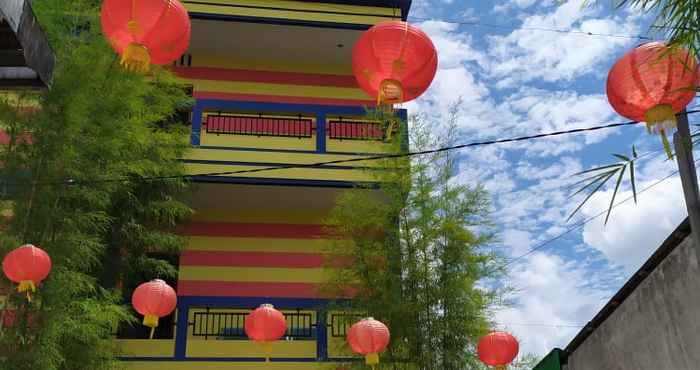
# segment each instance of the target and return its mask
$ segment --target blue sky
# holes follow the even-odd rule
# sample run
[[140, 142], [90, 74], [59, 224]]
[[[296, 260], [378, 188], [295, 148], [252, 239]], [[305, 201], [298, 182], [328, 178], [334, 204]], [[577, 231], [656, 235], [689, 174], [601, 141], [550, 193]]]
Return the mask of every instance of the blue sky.
[[[634, 39], [526, 30], [522, 28], [549, 28], [621, 35], [648, 34], [650, 18], [632, 10], [615, 10], [604, 7], [584, 7], [581, 0], [557, 4], [553, 1], [519, 0], [478, 1], [456, 0], [414, 0], [410, 21], [428, 33], [437, 47], [440, 61], [438, 74], [429, 91], [419, 99], [406, 105], [411, 112], [423, 114], [435, 121], [436, 132], [447, 116], [450, 105], [460, 99], [458, 144], [490, 138], [501, 138], [627, 121], [613, 112], [605, 96], [605, 80], [609, 69], [618, 57], [642, 41]], [[555, 346], [564, 347], [580, 329], [566, 325], [585, 324], [651, 254], [686, 215], [679, 179], [674, 177], [641, 194], [638, 205], [628, 202], [615, 209], [606, 227], [601, 218], [509, 266], [509, 282], [516, 290], [512, 297], [514, 304], [494, 313], [500, 329], [507, 329], [520, 338], [522, 351], [543, 355]], [[634, 143], [641, 153], [661, 150], [660, 138], [646, 134], [643, 125], [511, 144], [462, 150], [458, 181], [470, 184], [482, 183], [493, 195], [493, 219], [500, 230], [500, 243], [494, 246], [508, 256], [519, 256], [541, 242], [559, 234], [572, 224], [606, 209], [611, 193], [610, 189], [593, 198], [569, 224], [565, 220], [577, 203], [568, 197], [573, 183], [580, 179], [571, 175], [589, 167], [613, 162], [610, 153], [629, 153]], [[641, 189], [675, 171], [675, 163], [664, 160], [663, 153], [659, 152], [638, 163], [638, 181]], [[509, 29], [447, 23], [453, 20], [513, 26]], [[619, 200], [631, 194], [629, 186], [624, 184]]]

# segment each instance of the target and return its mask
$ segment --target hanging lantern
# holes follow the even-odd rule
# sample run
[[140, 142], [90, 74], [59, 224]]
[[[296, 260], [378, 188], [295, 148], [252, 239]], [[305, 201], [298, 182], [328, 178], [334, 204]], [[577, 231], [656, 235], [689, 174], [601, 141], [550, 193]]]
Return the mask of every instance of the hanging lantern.
[[508, 333], [502, 332], [493, 332], [481, 338], [477, 347], [477, 353], [480, 361], [489, 366], [493, 366], [497, 369], [506, 369], [507, 365], [511, 363], [516, 357], [519, 351], [519, 343], [513, 336]]
[[47, 253], [41, 249], [30, 244], [26, 244], [8, 253], [3, 260], [2, 264], [3, 270], [8, 279], [18, 284], [18, 292], [26, 292], [28, 301], [31, 301], [31, 293], [35, 292], [37, 287], [48, 275], [51, 269], [52, 265], [51, 259]]
[[609, 73], [607, 81], [607, 93], [608, 99], [613, 108], [621, 115], [632, 120], [645, 122], [649, 131], [660, 134], [667, 154], [671, 157], [670, 145], [666, 136], [666, 130], [674, 128], [676, 124], [676, 114], [682, 111], [694, 98], [698, 84], [698, 65], [695, 59], [687, 50], [680, 48], [671, 48], [660, 42], [650, 42], [639, 46], [629, 52], [616, 62]]
[[354, 47], [352, 61], [354, 74], [360, 87], [368, 94], [377, 99], [377, 104], [381, 106], [403, 103], [414, 99], [424, 93], [430, 85], [436, 73], [438, 60], [436, 50], [430, 38], [418, 28], [402, 21], [388, 21], [377, 24], [363, 33]]
[[191, 25], [187, 11], [178, 0], [104, 0], [101, 11], [101, 22], [103, 31], [112, 46], [121, 57], [121, 64], [130, 71], [146, 72], [151, 64], [164, 65], [172, 62], [179, 58], [188, 48], [191, 30]]
[[370, 317], [362, 320], [354, 324], [349, 330], [347, 334], [347, 340], [354, 352], [365, 356], [366, 363], [374, 368], [379, 362], [379, 353], [384, 351], [388, 346], [390, 339], [390, 334], [389, 330], [385, 324]]
[[132, 297], [132, 305], [137, 312], [144, 316], [143, 325], [151, 328], [150, 337], [152, 339], [154, 334], [154, 330], [158, 325], [159, 318], [164, 317], [172, 313], [176, 306], [177, 302], [177, 297], [174, 289], [162, 280], [156, 279], [138, 286], [134, 291]]
[[273, 305], [269, 304], [264, 304], [246, 316], [244, 326], [245, 332], [250, 339], [261, 345], [267, 362], [268, 362], [272, 351], [272, 342], [278, 340], [284, 336], [287, 330], [286, 320], [283, 314], [279, 311], [275, 309]]

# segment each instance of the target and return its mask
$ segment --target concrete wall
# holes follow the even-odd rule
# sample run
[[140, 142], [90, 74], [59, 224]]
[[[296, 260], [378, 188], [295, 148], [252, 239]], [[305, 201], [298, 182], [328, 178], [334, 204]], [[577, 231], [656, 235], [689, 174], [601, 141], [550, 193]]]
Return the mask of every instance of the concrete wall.
[[569, 355], [568, 370], [700, 370], [700, 271], [690, 238], [686, 238], [631, 294], [574, 352]]

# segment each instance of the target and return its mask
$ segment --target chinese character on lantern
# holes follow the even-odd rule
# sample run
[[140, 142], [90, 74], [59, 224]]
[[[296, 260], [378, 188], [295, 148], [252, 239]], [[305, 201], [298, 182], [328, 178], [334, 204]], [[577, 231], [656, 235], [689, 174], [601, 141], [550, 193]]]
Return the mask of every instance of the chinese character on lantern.
[[359, 85], [366, 93], [375, 98], [380, 106], [398, 104], [412, 100], [424, 93], [430, 85], [436, 73], [438, 60], [436, 50], [430, 38], [422, 31], [416, 27], [401, 21], [388, 21], [377, 24], [363, 33], [354, 47], [352, 58], [353, 72]]

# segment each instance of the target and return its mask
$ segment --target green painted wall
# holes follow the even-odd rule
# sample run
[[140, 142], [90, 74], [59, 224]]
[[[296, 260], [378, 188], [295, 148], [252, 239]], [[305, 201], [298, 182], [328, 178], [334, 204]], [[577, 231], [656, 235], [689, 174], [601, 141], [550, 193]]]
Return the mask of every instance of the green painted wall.
[[560, 357], [562, 350], [555, 348], [544, 358], [540, 362], [533, 370], [561, 370], [561, 364]]

